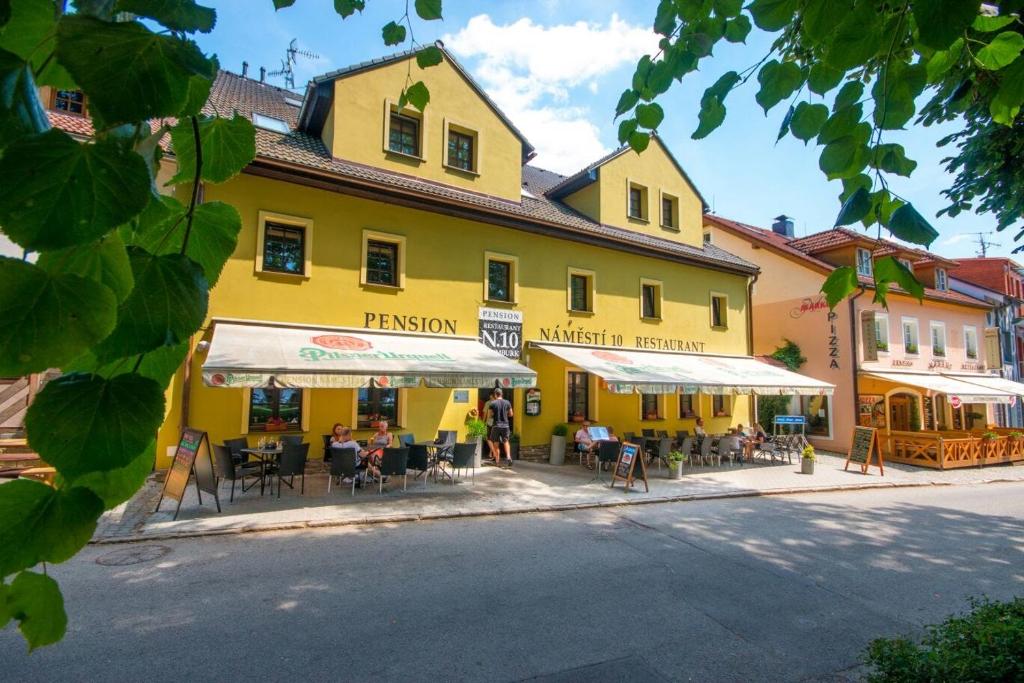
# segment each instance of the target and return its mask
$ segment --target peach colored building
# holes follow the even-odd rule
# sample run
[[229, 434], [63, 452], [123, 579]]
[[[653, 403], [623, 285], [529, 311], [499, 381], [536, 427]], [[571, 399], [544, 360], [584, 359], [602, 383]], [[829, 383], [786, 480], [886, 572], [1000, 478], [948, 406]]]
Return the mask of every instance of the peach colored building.
[[[982, 429], [992, 421], [992, 402], [1012, 403], [1016, 396], [971, 381], [989, 382], [982, 346], [989, 304], [949, 289], [949, 272], [957, 263], [930, 253], [871, 238], [858, 231], [838, 228], [795, 239], [791, 222], [783, 216], [768, 230], [707, 214], [704, 239], [760, 266], [761, 273], [752, 291], [753, 353], [768, 355], [792, 339], [807, 359], [798, 372], [837, 385], [833, 397], [793, 397], [790, 413], [806, 415], [809, 439], [819, 448], [842, 452], [848, 449], [855, 424], [876, 426], [882, 434]], [[872, 270], [875, 260], [889, 254], [904, 262], [927, 287], [922, 303], [895, 287], [888, 293], [888, 310], [873, 302]], [[839, 266], [852, 266], [858, 269], [862, 289], [830, 311], [820, 290], [826, 278]]]

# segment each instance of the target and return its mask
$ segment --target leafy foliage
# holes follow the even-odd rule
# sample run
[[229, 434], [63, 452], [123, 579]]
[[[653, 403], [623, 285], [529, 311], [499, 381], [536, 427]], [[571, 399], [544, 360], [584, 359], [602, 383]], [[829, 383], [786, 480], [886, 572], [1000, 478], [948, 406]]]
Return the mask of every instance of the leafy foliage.
[[[241, 172], [255, 157], [255, 129], [246, 116], [220, 117], [207, 103], [218, 62], [202, 53], [188, 35], [213, 30], [217, 12], [192, 0], [78, 0], [74, 13], [64, 13], [64, 0], [0, 0], [0, 189], [0, 230], [38, 258], [35, 263], [0, 257], [0, 375], [14, 376], [51, 369], [64, 371], [37, 395], [25, 418], [29, 443], [57, 472], [55, 487], [24, 479], [0, 486], [0, 627], [15, 620], [32, 649], [61, 639], [68, 623], [60, 592], [54, 579], [28, 570], [41, 562], [63, 563], [89, 542], [101, 513], [131, 497], [150, 473], [155, 457], [154, 435], [164, 417], [164, 389], [186, 357], [193, 337], [206, 317], [209, 292], [235, 248], [242, 222], [235, 208], [220, 202], [200, 203], [200, 183], [223, 183]], [[87, 144], [49, 126], [36, 85], [81, 90], [88, 99], [95, 135]], [[420, 70], [442, 62], [440, 47], [418, 45], [409, 13], [381, 30], [384, 43], [394, 45], [411, 40]], [[431, 97], [425, 82], [412, 78], [412, 65], [399, 102], [423, 110]], [[155, 179], [168, 139], [178, 168], [168, 187], [156, 188]], [[442, 18], [442, 0], [415, 0], [415, 15], [426, 22]], [[364, 9], [366, 0], [334, 0], [336, 13], [344, 19]], [[653, 124], [660, 109], [652, 105], [643, 120]], [[276, 10], [291, 7], [296, 0], [272, 0]]]
[[795, 372], [808, 360], [802, 354], [799, 346], [791, 340], [785, 338], [785, 344], [777, 348], [770, 356], [770, 357], [783, 363], [791, 371]]
[[940, 624], [929, 627], [926, 637], [919, 643], [906, 638], [878, 639], [869, 644], [864, 660], [872, 667], [867, 679], [873, 683], [923, 683], [927, 681], [1008, 681], [1024, 679], [1024, 597], [1007, 602], [972, 601], [970, 613], [949, 618]]
[[[892, 3], [873, 0], [753, 0], [744, 6], [741, 2], [681, 2], [662, 0], [657, 6], [653, 29], [662, 35], [659, 54], [639, 59], [629, 88], [620, 96], [614, 115], [626, 117], [619, 123], [619, 141], [641, 152], [658, 123], [646, 116], [649, 107], [676, 83], [701, 68], [719, 41], [745, 41], [751, 26], [777, 35], [769, 50], [744, 71], [726, 73], [702, 94], [694, 140], [706, 137], [725, 121], [727, 93], [757, 77], [756, 100], [766, 113], [784, 104], [778, 138], [788, 135], [820, 146], [819, 168], [830, 179], [843, 181], [837, 225], [876, 225], [909, 242], [929, 246], [937, 232], [907, 201], [889, 188], [888, 174], [910, 176], [917, 166], [900, 144], [884, 140], [886, 131], [959, 119], [963, 129], [940, 142], [940, 146], [955, 143], [958, 151], [944, 161], [957, 180], [944, 193], [951, 203], [943, 212], [953, 216], [965, 210], [995, 213], [1000, 230], [1020, 221], [1024, 213], [1024, 122], [1020, 114], [1024, 99], [1024, 23], [1020, 20], [1021, 1], [1013, 0], [983, 4], [978, 0], [918, 0]], [[856, 276], [841, 270], [825, 283], [830, 306], [857, 289]], [[876, 280], [876, 292], [884, 300], [886, 283]], [[931, 98], [919, 109], [922, 96]]]

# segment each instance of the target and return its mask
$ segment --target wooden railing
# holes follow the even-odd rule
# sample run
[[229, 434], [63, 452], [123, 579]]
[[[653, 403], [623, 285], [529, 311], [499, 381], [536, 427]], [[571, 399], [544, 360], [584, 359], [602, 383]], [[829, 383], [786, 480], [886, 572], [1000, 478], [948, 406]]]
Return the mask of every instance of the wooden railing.
[[938, 469], [946, 469], [1004, 463], [1024, 460], [1024, 438], [1009, 437], [1010, 430], [992, 430], [999, 435], [994, 438], [983, 438], [982, 433], [958, 432], [895, 432], [879, 435], [885, 458], [891, 461]]

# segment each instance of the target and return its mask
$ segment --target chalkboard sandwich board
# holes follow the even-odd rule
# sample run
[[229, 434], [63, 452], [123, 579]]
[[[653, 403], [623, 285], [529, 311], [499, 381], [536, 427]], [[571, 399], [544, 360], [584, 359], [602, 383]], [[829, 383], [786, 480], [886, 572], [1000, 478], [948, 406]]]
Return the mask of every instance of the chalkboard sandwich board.
[[637, 480], [642, 479], [645, 487], [645, 492], [650, 492], [647, 477], [646, 466], [643, 460], [643, 454], [640, 445], [629, 443], [622, 443], [620, 450], [612, 475], [612, 481], [610, 487], [614, 488], [616, 481], [620, 478], [624, 480], [624, 488], [628, 491], [630, 487], [634, 485]]
[[187, 485], [191, 475], [194, 475], [198, 502], [202, 504], [201, 492], [206, 492], [213, 495], [217, 508], [217, 512], [221, 511], [217, 489], [217, 484], [207, 432], [186, 428], [182, 432], [171, 466], [167, 473], [161, 495], [154, 512], [158, 511], [164, 497], [174, 499], [177, 503], [173, 519], [177, 518]]
[[873, 457], [877, 456], [877, 465], [880, 471], [880, 475], [884, 477], [884, 466], [882, 453], [878, 445], [877, 431], [874, 427], [856, 426], [853, 430], [853, 438], [844, 468], [846, 472], [851, 462], [859, 463], [862, 474], [866, 474], [872, 464]]

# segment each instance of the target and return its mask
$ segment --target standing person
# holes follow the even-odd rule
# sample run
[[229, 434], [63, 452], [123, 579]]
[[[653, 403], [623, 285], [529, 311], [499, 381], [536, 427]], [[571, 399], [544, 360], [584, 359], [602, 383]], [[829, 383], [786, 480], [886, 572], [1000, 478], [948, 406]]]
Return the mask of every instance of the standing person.
[[483, 407], [483, 416], [486, 428], [486, 439], [490, 455], [496, 466], [499, 464], [499, 457], [498, 446], [492, 439], [492, 429], [494, 425], [494, 414], [492, 408], [492, 403], [495, 397], [495, 393], [493, 389]]
[[697, 417], [695, 425], [695, 436], [702, 438], [707, 435], [704, 428], [704, 421], [702, 417]]
[[510, 420], [513, 416], [512, 404], [506, 399], [504, 399], [500, 388], [496, 388], [493, 393], [494, 397], [490, 403], [490, 409], [493, 414], [493, 425], [490, 432], [491, 441], [495, 442], [495, 465], [500, 467], [500, 456], [498, 448], [502, 450], [508, 461], [508, 467], [511, 468], [512, 464], [509, 442], [510, 432]]

